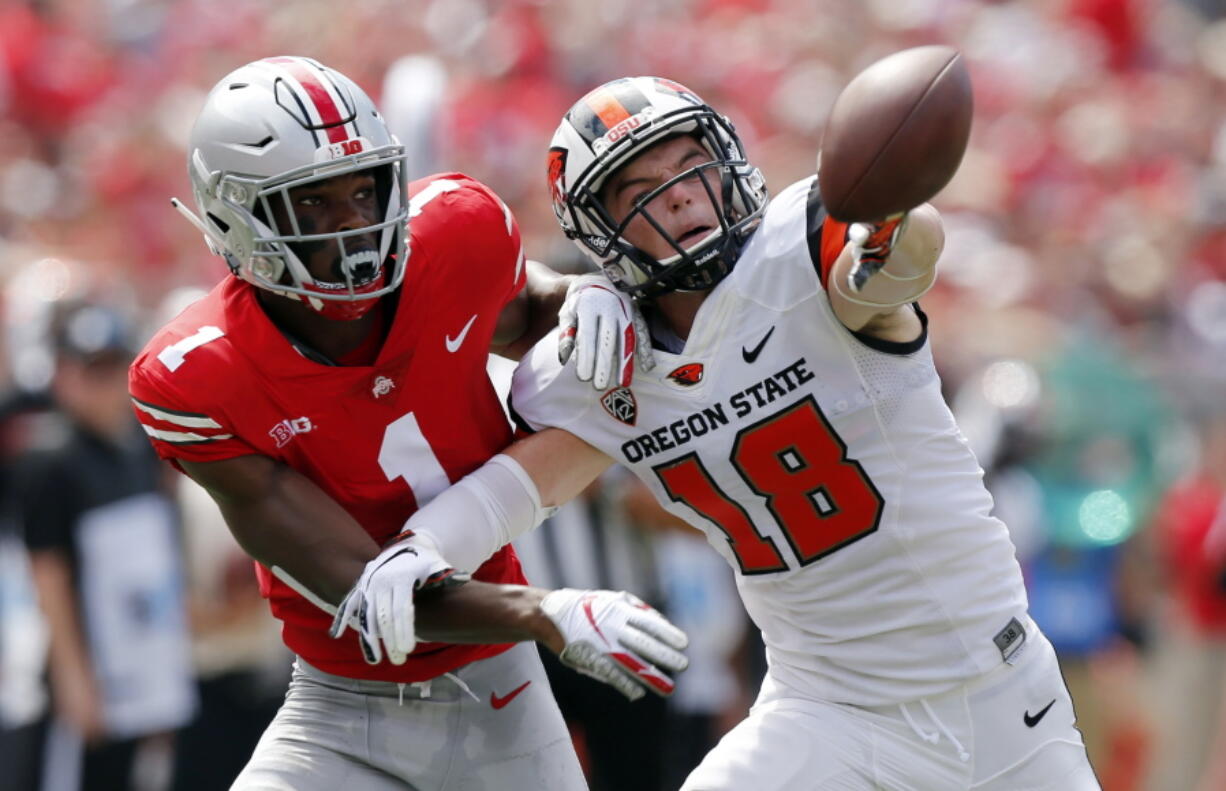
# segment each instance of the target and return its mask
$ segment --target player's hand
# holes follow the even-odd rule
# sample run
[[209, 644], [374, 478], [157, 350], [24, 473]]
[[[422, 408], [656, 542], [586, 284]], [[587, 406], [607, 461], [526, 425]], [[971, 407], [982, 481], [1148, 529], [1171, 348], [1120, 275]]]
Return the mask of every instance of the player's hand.
[[875, 223], [853, 223], [848, 231], [853, 247], [854, 264], [848, 274], [848, 283], [854, 294], [861, 291], [868, 279], [883, 268], [896, 243], [906, 228], [909, 212], [902, 212]]
[[591, 274], [576, 277], [568, 288], [566, 298], [559, 312], [559, 361], [564, 364], [576, 352], [576, 375], [582, 381], [590, 381], [596, 390], [603, 391], [612, 386], [629, 386], [632, 381], [635, 360], [641, 371], [650, 371], [655, 365], [645, 321], [631, 299], [600, 275]]
[[559, 589], [546, 594], [540, 605], [562, 635], [565, 645], [559, 655], [562, 663], [580, 672], [609, 684], [631, 700], [639, 700], [647, 689], [664, 696], [672, 694], [675, 685], [668, 673], [678, 673], [688, 667], [688, 659], [680, 652], [689, 643], [686, 634], [667, 620], [660, 613], [629, 593], [600, 590]]
[[394, 542], [367, 564], [362, 574], [339, 607], [330, 630], [331, 636], [338, 639], [349, 625], [357, 632], [367, 663], [378, 664], [384, 655], [395, 665], [401, 665], [416, 646], [414, 593], [418, 590], [466, 581], [468, 576], [459, 574], [438, 553], [432, 542], [422, 536], [410, 534]]

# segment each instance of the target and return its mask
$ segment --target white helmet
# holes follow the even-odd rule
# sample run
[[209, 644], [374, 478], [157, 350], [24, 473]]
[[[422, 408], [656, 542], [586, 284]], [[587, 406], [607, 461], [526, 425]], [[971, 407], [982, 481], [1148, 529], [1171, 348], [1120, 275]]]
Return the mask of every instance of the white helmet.
[[[731, 122], [682, 85], [656, 76], [614, 79], [589, 93], [566, 113], [551, 142], [548, 163], [548, 177], [553, 207], [564, 232], [620, 289], [641, 298], [677, 290], [694, 290], [712, 287], [730, 271], [748, 237], [757, 226], [769, 198], [761, 172], [748, 163]], [[598, 199], [601, 188], [610, 175], [655, 144], [678, 135], [692, 135], [709, 151], [712, 161], [684, 171], [639, 199], [630, 214], [618, 224]], [[702, 180], [720, 219], [720, 228], [685, 249], [651, 217], [647, 204], [676, 183], [706, 170], [718, 171], [721, 194], [717, 199], [713, 187]], [[642, 214], [677, 252], [660, 261], [626, 241], [622, 235], [630, 222]]]
[[[173, 199], [174, 205], [203, 232], [211, 250], [225, 258], [233, 273], [256, 286], [304, 302], [330, 318], [350, 319], [362, 315], [382, 296], [396, 289], [403, 280], [407, 257], [404, 153], [367, 94], [346, 76], [304, 57], [271, 57], [242, 66], [221, 80], [211, 91], [191, 131], [188, 170], [200, 217]], [[370, 171], [375, 177], [380, 220], [370, 226], [329, 233], [302, 233], [288, 191], [309, 183], [359, 171]], [[341, 254], [335, 282], [314, 279], [290, 245], [298, 242], [319, 243], [335, 239]], [[378, 250], [345, 251], [346, 239], [378, 233]], [[288, 228], [279, 228], [271, 201], [281, 201]]]

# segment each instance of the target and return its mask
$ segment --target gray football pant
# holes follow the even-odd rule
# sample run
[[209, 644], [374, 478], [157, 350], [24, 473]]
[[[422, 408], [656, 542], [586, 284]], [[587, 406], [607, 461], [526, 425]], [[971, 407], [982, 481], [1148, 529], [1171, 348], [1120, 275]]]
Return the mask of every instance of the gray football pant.
[[493, 791], [539, 790], [586, 791], [587, 787], [566, 727], [554, 699], [534, 644], [524, 643], [494, 657], [468, 665], [423, 684], [406, 685], [350, 679], [325, 673], [298, 659], [286, 699], [231, 791]]

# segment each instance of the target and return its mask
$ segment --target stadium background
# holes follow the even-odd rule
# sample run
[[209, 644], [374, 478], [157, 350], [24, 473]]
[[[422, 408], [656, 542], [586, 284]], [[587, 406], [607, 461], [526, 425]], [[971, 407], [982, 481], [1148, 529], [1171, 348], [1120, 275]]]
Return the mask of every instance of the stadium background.
[[[367, 88], [411, 150], [415, 174], [460, 169], [490, 184], [516, 212], [531, 256], [565, 270], [583, 266], [548, 209], [543, 156], [558, 118], [581, 93], [613, 77], [651, 73], [681, 81], [732, 118], [773, 192], [811, 173], [825, 115], [840, 87], [863, 66], [894, 50], [925, 43], [950, 43], [965, 52], [975, 84], [976, 116], [970, 148], [957, 177], [936, 201], [949, 232], [940, 281], [925, 303], [946, 391], [986, 471], [1027, 573], [1034, 613], [1060, 649], [1100, 778], [1107, 789], [1218, 789], [1226, 787], [1226, 506], [1226, 195], [1226, 4], [1218, 0], [721, 0], [501, 2], [478, 0], [218, 3], [139, 0], [0, 1], [0, 284], [5, 289], [2, 387], [11, 395], [44, 389], [50, 369], [42, 328], [53, 305], [79, 296], [118, 306], [151, 328], [189, 288], [211, 287], [225, 270], [169, 205], [169, 196], [191, 197], [183, 163], [186, 134], [207, 89], [230, 69], [266, 54], [303, 54], [339, 69]], [[752, 648], [729, 656], [739, 691], [720, 704], [733, 720], [753, 682]], [[6, 431], [6, 460], [19, 443]]]

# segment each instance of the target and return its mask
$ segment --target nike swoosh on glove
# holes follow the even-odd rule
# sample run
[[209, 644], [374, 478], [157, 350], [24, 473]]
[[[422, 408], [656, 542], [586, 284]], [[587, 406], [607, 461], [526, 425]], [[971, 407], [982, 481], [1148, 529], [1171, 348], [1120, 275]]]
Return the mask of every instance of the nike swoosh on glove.
[[671, 695], [676, 685], [668, 673], [682, 672], [688, 665], [688, 660], [681, 652], [688, 644], [688, 636], [657, 611], [629, 593], [603, 590], [560, 589], [547, 593], [540, 606], [558, 628], [566, 643], [559, 657], [563, 664], [612, 686], [632, 701], [642, 697], [646, 689], [663, 696]]
[[595, 389], [603, 392], [611, 386], [631, 386], [635, 364], [645, 373], [656, 366], [646, 323], [631, 297], [616, 289], [603, 275], [590, 274], [576, 277], [568, 288], [566, 298], [559, 312], [559, 361], [564, 364], [574, 353], [576, 358], [576, 376], [582, 381], [590, 381]]
[[466, 574], [460, 574], [441, 557], [431, 540], [411, 533], [394, 542], [368, 563], [359, 579], [341, 603], [330, 629], [332, 638], [339, 638], [350, 625], [357, 631], [365, 659], [370, 664], [378, 664], [384, 655], [395, 665], [402, 665], [416, 646], [414, 593], [418, 590], [466, 582], [470, 577]]

